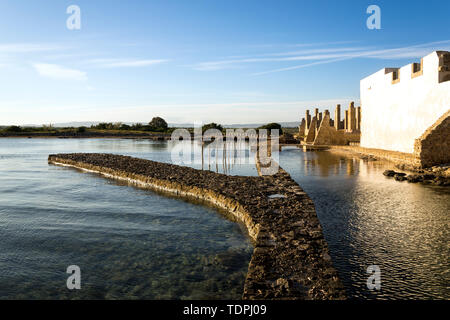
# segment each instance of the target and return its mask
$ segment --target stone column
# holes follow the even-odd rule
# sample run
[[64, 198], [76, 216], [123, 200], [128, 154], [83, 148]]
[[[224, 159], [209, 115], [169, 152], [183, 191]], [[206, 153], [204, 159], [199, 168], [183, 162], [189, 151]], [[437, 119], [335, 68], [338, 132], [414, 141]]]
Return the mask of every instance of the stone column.
[[350, 110], [345, 110], [344, 126], [344, 130], [347, 132], [349, 129], [349, 125], [348, 127], [349, 121], [348, 121], [349, 119], [349, 115], [348, 117], [349, 111]]
[[328, 124], [331, 125], [332, 125], [332, 123], [329, 110], [327, 108], [324, 112], [324, 119], [327, 115], [328, 117]]
[[349, 108], [349, 131], [352, 132], [356, 131], [356, 110], [354, 106], [354, 102], [351, 102]]
[[316, 128], [317, 128], [319, 124], [318, 120], [319, 122], [319, 110], [320, 109], [316, 108], [315, 107], [314, 116], [316, 120]]
[[359, 105], [356, 109], [356, 129], [357, 131], [361, 131], [361, 108]]
[[307, 111], [306, 109], [306, 114], [305, 118], [306, 124], [305, 131], [306, 129], [306, 135], [307, 133], [307, 132], [309, 129], [311, 125], [311, 116], [308, 109]]
[[334, 124], [335, 129], [338, 130], [340, 129], [341, 117], [341, 108], [340, 104], [337, 104], [335, 111], [335, 115]]
[[306, 123], [305, 118], [302, 118], [301, 123], [299, 127], [299, 136], [301, 137], [305, 136]]

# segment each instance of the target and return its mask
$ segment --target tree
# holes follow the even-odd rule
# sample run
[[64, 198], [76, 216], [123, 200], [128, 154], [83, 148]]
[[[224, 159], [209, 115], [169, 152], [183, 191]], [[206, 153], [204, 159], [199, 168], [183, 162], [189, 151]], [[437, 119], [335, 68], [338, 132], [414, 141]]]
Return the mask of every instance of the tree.
[[258, 130], [262, 129], [266, 129], [269, 136], [271, 135], [271, 130], [275, 130], [277, 129], [279, 130], [279, 134], [281, 135], [283, 131], [282, 130], [282, 126], [280, 124], [276, 123], [271, 123], [264, 125], [256, 129], [258, 129]]
[[149, 126], [152, 130], [157, 131], [166, 131], [168, 127], [168, 125], [166, 121], [163, 118], [159, 117], [154, 117], [150, 123], [149, 122]]
[[10, 132], [21, 132], [22, 130], [23, 129], [19, 126], [13, 125], [14, 126], [10, 126], [5, 129], [5, 131]]
[[223, 131], [223, 127], [219, 124], [213, 123], [208, 123], [210, 124], [206, 124], [202, 126], [202, 133], [203, 133], [210, 129], [216, 129], [220, 131]]
[[281, 130], [282, 128], [282, 126], [280, 124], [276, 123], [270, 123], [265, 125], [264, 125], [258, 128], [259, 129], [265, 129], [269, 130], [273, 129], [277, 129]]

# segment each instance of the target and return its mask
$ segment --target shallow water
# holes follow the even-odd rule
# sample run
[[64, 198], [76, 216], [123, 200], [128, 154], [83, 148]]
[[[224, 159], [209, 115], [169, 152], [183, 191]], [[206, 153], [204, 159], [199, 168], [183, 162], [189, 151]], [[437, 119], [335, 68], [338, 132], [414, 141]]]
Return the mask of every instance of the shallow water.
[[[129, 140], [21, 139], [0, 139], [0, 299], [51, 299], [68, 298], [119, 299], [240, 299], [252, 249], [248, 237], [238, 224], [229, 221], [214, 209], [157, 194], [153, 192], [132, 187], [93, 174], [47, 164], [48, 153], [69, 152], [110, 152], [133, 155], [160, 161], [168, 161], [167, 144]], [[81, 269], [82, 290], [69, 291], [66, 287], [66, 268], [70, 265], [78, 265]]]
[[[378, 161], [367, 162], [357, 158], [350, 158], [324, 151], [320, 152], [303, 152], [298, 149], [287, 149], [281, 153], [280, 160], [281, 164], [311, 197], [314, 201], [334, 263], [345, 286], [349, 297], [356, 298], [399, 299], [450, 299], [449, 229], [450, 203], [450, 188], [400, 182], [382, 175], [384, 170], [394, 168], [389, 163]], [[378, 265], [381, 272], [381, 290], [367, 290], [367, 268], [371, 265]]]
[[[109, 139], [0, 139], [0, 298], [146, 298], [150, 299], [195, 298], [240, 298], [252, 248], [247, 236], [238, 224], [230, 222], [214, 209], [163, 196], [152, 192], [132, 187], [92, 174], [46, 164], [48, 154], [62, 152], [106, 152], [130, 155], [169, 163], [176, 144], [143, 140]], [[381, 174], [390, 164], [379, 161], [367, 162], [326, 152], [307, 152], [287, 147], [280, 155], [280, 163], [314, 200], [334, 264], [351, 298], [404, 299], [450, 298], [449, 231], [450, 189], [395, 181]], [[226, 154], [217, 154], [220, 161], [214, 162], [215, 149], [204, 149], [202, 158], [189, 166], [238, 175], [258, 175], [250, 154], [240, 153], [229, 146]], [[65, 287], [67, 265], [78, 264], [82, 271], [82, 291], [70, 292]], [[381, 272], [381, 291], [372, 291], [367, 288], [367, 268], [371, 265], [379, 265]], [[182, 143], [180, 148], [186, 151], [187, 145]]]

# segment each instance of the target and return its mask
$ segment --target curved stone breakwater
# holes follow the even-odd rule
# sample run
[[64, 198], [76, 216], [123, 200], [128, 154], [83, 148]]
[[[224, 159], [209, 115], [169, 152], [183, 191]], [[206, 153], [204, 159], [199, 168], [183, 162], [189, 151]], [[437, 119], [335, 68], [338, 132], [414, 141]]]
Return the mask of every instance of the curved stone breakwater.
[[273, 176], [252, 177], [232, 176], [180, 166], [124, 156], [108, 154], [60, 154], [49, 156], [49, 163], [74, 167], [99, 173], [112, 178], [123, 179], [143, 187], [158, 191], [168, 192], [186, 198], [202, 200], [227, 211], [246, 226], [255, 246], [244, 287], [243, 299], [345, 299], [345, 292], [332, 263], [313, 202], [288, 173], [281, 169]]

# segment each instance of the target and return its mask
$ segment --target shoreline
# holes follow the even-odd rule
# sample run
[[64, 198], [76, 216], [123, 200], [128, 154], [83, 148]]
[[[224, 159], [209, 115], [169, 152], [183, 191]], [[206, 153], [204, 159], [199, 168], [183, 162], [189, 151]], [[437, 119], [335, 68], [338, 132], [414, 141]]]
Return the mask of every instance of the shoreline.
[[101, 174], [110, 178], [125, 180], [138, 186], [168, 193], [184, 198], [205, 201], [218, 208], [226, 210], [245, 226], [254, 244], [254, 249], [244, 286], [243, 299], [345, 299], [345, 291], [332, 264], [327, 245], [323, 235], [321, 226], [316, 214], [313, 202], [287, 172], [280, 168], [279, 172], [272, 176], [251, 177], [233, 176], [147, 160], [110, 154], [61, 154], [49, 156], [48, 160], [50, 164], [67, 166]]
[[146, 139], [163, 141], [171, 139], [171, 134], [165, 133], [144, 133], [140, 134], [136, 133], [101, 133], [97, 132], [93, 133], [75, 133], [71, 132], [67, 133], [42, 133], [37, 132], [33, 133], [0, 133], [0, 138], [26, 138], [30, 139], [35, 138], [42, 138], [65, 139], [70, 139], [111, 138], [136, 139]]
[[[396, 173], [401, 175], [395, 179], [398, 181], [403, 181], [407, 180], [414, 183], [419, 182], [427, 184], [434, 184], [448, 186], [450, 185], [450, 164], [445, 164], [424, 168], [417, 165], [418, 161], [413, 154], [377, 149], [370, 149], [357, 146], [331, 146], [326, 151], [336, 154], [340, 154], [348, 157], [355, 156], [361, 159], [371, 161], [383, 161], [392, 164], [392, 167], [403, 172], [396, 172], [392, 170], [386, 170], [391, 172], [385, 172], [385, 176], [393, 177]], [[409, 173], [408, 177], [403, 178], [405, 172]]]

